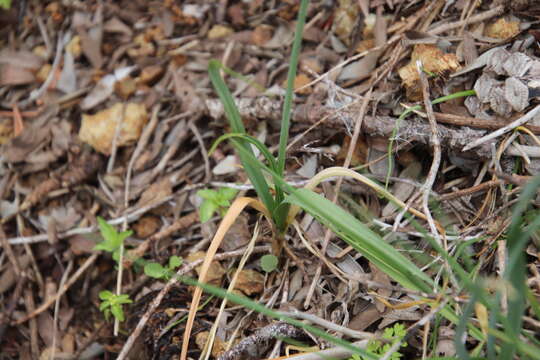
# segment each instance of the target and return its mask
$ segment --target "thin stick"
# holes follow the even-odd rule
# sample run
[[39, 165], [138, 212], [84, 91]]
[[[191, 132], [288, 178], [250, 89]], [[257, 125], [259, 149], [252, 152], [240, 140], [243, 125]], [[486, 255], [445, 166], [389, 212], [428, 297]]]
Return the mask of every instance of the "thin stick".
[[[424, 186], [422, 199], [423, 203], [424, 213], [432, 233], [439, 244], [442, 245], [442, 242], [439, 233], [432, 216], [429, 207], [429, 196], [435, 180], [441, 161], [441, 150], [439, 138], [437, 132], [437, 124], [434, 116], [431, 102], [429, 98], [428, 81], [422, 69], [422, 65], [421, 61], [417, 61], [416, 64], [420, 79], [424, 101], [424, 105], [427, 113], [431, 131], [430, 141], [433, 148], [433, 160], [427, 177]], [[446, 245], [444, 250], [447, 250]]]
[[[51, 345], [52, 350], [49, 359], [54, 360], [55, 358], [56, 344], [56, 340], [58, 328], [58, 317], [60, 301], [61, 296], [58, 296], [55, 301], [54, 311], [53, 326], [52, 347]], [[67, 278], [73, 267], [73, 260], [71, 259], [61, 278], [59, 285], [59, 288], [62, 288], [65, 284]]]
[[506, 126], [495, 131], [483, 137], [472, 142], [464, 147], [462, 151], [467, 151], [484, 143], [488, 141], [496, 138], [526, 123], [530, 120], [534, 118], [540, 111], [540, 105], [537, 105], [536, 107], [523, 116], [514, 121]]
[[280, 312], [279, 314], [289, 317], [298, 319], [305, 320], [318, 325], [328, 330], [338, 332], [343, 334], [349, 337], [359, 339], [372, 339], [376, 337], [373, 333], [361, 331], [354, 330], [334, 323], [319, 317], [313, 314], [297, 311], [299, 310], [294, 310], [287, 312]]
[[210, 181], [211, 175], [209, 158], [208, 153], [205, 147], [203, 139], [200, 133], [197, 128], [193, 122], [189, 122], [188, 125], [190, 129], [193, 133], [198, 143], [199, 143], [201, 155], [202, 155], [205, 167], [205, 177], [203, 181], [205, 182], [205, 183]]
[[484, 21], [500, 14], [504, 11], [504, 5], [500, 5], [494, 8], [470, 17], [470, 18], [452, 23], [446, 24], [441, 25], [429, 31], [428, 30], [428, 34], [433, 35], [437, 35], [450, 30], [461, 27], [465, 26], [465, 25]]
[[117, 152], [118, 144], [118, 140], [125, 117], [126, 113], [127, 103], [124, 101], [122, 104], [120, 119], [116, 119], [117, 121], [113, 138], [111, 146], [111, 154], [108, 162], [106, 171], [109, 173], [113, 170], [115, 162]]

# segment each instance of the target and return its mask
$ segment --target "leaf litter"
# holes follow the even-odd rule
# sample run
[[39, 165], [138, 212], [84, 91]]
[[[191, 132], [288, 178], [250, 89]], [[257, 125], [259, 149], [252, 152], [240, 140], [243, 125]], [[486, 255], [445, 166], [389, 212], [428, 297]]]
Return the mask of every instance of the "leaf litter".
[[[135, 257], [166, 265], [172, 255], [184, 257], [183, 269], [195, 276], [203, 260], [220, 213], [201, 226], [196, 191], [231, 187], [251, 196], [251, 188], [231, 146], [222, 144], [214, 154], [207, 153], [214, 140], [229, 130], [206, 71], [209, 59], [217, 59], [234, 72], [224, 72], [249, 132], [271, 147], [276, 144], [298, 1], [209, 2], [187, 4], [171, 1], [105, 1], [99, 2], [17, 2], [12, 5], [21, 16], [17, 22], [6, 21], [0, 8], [0, 106], [0, 213], [2, 217], [0, 265], [0, 294], [4, 316], [0, 324], [0, 344], [7, 357], [29, 354], [42, 358], [89, 358], [115, 356], [124, 351], [139, 352], [142, 358], [173, 358], [178, 355], [193, 288], [183, 285], [170, 286], [144, 275]], [[532, 1], [343, 1], [332, 3], [311, 1], [295, 88], [292, 131], [286, 171], [288, 181], [298, 185], [324, 168], [342, 164], [346, 158], [361, 104], [371, 88], [368, 108], [350, 165], [384, 183], [389, 176], [390, 192], [410, 207], [421, 208], [423, 187], [431, 162], [429, 112], [414, 110], [396, 126], [399, 114], [424, 100], [416, 61], [427, 76], [431, 100], [474, 88], [476, 96], [452, 99], [434, 106], [437, 134], [441, 142], [442, 162], [431, 189], [431, 198], [439, 204], [433, 216], [448, 229], [449, 250], [457, 251], [463, 241], [476, 240], [467, 249], [483, 273], [495, 277], [504, 265], [504, 257], [492, 244], [500, 244], [510, 223], [511, 207], [524, 183], [540, 172], [540, 116], [534, 116], [526, 123], [464, 152], [464, 147], [528, 114], [538, 103], [540, 62], [538, 18], [540, 7]], [[361, 255], [333, 236], [328, 247], [324, 246], [325, 229], [306, 214], [301, 222], [308, 244], [291, 230], [275, 271], [264, 273], [259, 258], [270, 253], [271, 228], [264, 228], [245, 268], [241, 271], [235, 290], [277, 310], [297, 311], [343, 327], [379, 334], [395, 321], [411, 325], [428, 315], [430, 308], [420, 303], [399, 309], [399, 304], [413, 304], [419, 296], [399, 287]], [[277, 323], [230, 303], [220, 319], [210, 357], [225, 359], [247, 359], [252, 348], [269, 341], [273, 347], [258, 347], [255, 357], [278, 358], [286, 353], [280, 338], [286, 333], [305, 345], [325, 349], [331, 345], [283, 323]], [[368, 187], [346, 180], [339, 190], [338, 203], [398, 247], [435, 278], [441, 264], [400, 209], [378, 197]], [[96, 216], [135, 230], [125, 243], [128, 256], [121, 291], [134, 300], [121, 327], [128, 335], [146, 318], [139, 345], [131, 347], [125, 334], [114, 337], [99, 308], [99, 292], [115, 287], [114, 260], [92, 250], [99, 241]], [[251, 237], [257, 217], [249, 211], [234, 223], [208, 270], [207, 281], [226, 288]], [[407, 339], [406, 358], [456, 354], [453, 325], [445, 323], [427, 335], [418, 329]], [[205, 296], [195, 326], [189, 355], [196, 359], [205, 347], [221, 301]], [[537, 238], [527, 247], [530, 285], [538, 281], [538, 243]], [[525, 328], [538, 334], [538, 320], [530, 316]], [[324, 185], [321, 190], [329, 199], [335, 196], [335, 187]], [[532, 295], [538, 297], [538, 286], [531, 286]], [[339, 328], [327, 330], [341, 335]]]

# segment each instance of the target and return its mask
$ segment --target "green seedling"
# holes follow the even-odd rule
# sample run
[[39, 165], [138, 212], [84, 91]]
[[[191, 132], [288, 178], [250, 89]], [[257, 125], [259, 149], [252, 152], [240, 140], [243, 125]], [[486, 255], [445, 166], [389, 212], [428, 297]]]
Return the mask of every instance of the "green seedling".
[[227, 209], [230, 205], [230, 201], [235, 197], [238, 191], [235, 189], [225, 187], [217, 190], [205, 189], [197, 191], [197, 195], [204, 199], [199, 209], [200, 219], [203, 223], [211, 219], [215, 212], [219, 212], [222, 217], [226, 213]]
[[172, 276], [174, 274], [174, 270], [179, 267], [182, 263], [182, 259], [177, 256], [171, 256], [169, 259], [168, 265], [165, 267], [160, 264], [156, 262], [152, 262], [148, 263], [144, 266], [144, 271], [147, 276], [168, 281]]
[[106, 222], [103, 218], [97, 217], [100, 232], [103, 238], [103, 241], [97, 244], [94, 248], [94, 250], [102, 250], [111, 253], [114, 260], [118, 262], [120, 257], [120, 251], [124, 241], [127, 237], [131, 236], [133, 232], [130, 230], [122, 232], [117, 232], [115, 228], [111, 225]]
[[[399, 323], [395, 323], [394, 326], [385, 328], [383, 333], [382, 338], [388, 342], [384, 343], [378, 340], [373, 340], [369, 342], [365, 350], [378, 357], [385, 354], [395, 343], [401, 341], [406, 335], [406, 330], [404, 325]], [[404, 355], [396, 351], [390, 355], [389, 359], [394, 360], [398, 360]], [[366, 360], [365, 358], [357, 354], [353, 354], [349, 360]], [[406, 347], [408, 343], [404, 342], [401, 345], [401, 347]]]
[[108, 321], [111, 314], [115, 317], [114, 318], [121, 322], [125, 320], [124, 311], [123, 313], [122, 305], [132, 303], [132, 301], [129, 297], [129, 295], [123, 294], [117, 295], [108, 290], [104, 290], [99, 293], [99, 297], [102, 301], [99, 308], [104, 314], [106, 320]]
[[0, 7], [7, 10], [11, 8], [11, 2], [13, 1], [9, 0], [0, 0]]
[[265, 272], [269, 273], [273, 271], [277, 268], [278, 263], [278, 259], [275, 255], [269, 254], [267, 254], [260, 258], [261, 267]]

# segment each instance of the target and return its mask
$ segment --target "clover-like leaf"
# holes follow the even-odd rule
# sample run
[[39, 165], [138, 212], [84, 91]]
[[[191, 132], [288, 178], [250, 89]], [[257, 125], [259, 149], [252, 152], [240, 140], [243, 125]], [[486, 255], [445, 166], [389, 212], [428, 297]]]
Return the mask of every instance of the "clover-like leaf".
[[260, 260], [261, 264], [261, 267], [264, 271], [268, 273], [274, 271], [277, 267], [278, 263], [278, 259], [275, 255], [269, 254], [262, 256]]
[[158, 263], [154, 262], [149, 262], [151, 263], [147, 263], [144, 267], [144, 272], [147, 276], [152, 277], [158, 279], [164, 278], [167, 272], [167, 269], [163, 268], [163, 266]]
[[5, 9], [7, 10], [11, 8], [11, 4], [12, 0], [0, 0], [0, 7]]
[[114, 295], [111, 291], [105, 290], [101, 291], [100, 290], [99, 297], [102, 300], [108, 300], [115, 296]]
[[116, 304], [111, 306], [111, 311], [113, 315], [118, 321], [123, 322], [125, 318], [124, 317], [124, 313], [122, 308], [121, 305], [116, 305]]
[[217, 191], [210, 189], [204, 189], [197, 191], [196, 195], [197, 194], [200, 197], [207, 200], [215, 200], [217, 199], [219, 195]]
[[219, 208], [219, 206], [214, 202], [209, 200], [205, 200], [201, 205], [199, 209], [199, 211], [200, 221], [204, 223], [211, 219], [213, 215]]
[[178, 267], [182, 264], [182, 258], [179, 257], [175, 255], [169, 258], [169, 264], [168, 266], [169, 270], [173, 270]]
[[218, 190], [218, 194], [222, 200], [231, 200], [235, 197], [238, 192], [238, 190], [231, 188], [227, 187], [223, 187]]

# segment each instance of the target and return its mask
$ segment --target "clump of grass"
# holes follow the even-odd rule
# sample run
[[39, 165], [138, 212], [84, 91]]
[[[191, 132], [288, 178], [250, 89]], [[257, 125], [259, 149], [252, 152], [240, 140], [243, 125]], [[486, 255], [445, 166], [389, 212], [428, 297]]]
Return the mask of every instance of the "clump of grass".
[[[446, 294], [446, 282], [441, 285], [420, 270], [418, 266], [352, 215], [337, 205], [312, 190], [323, 177], [338, 176], [348, 176], [362, 181], [399, 206], [405, 207], [382, 187], [350, 169], [336, 168], [325, 170], [309, 188], [297, 189], [289, 185], [284, 179], [286, 154], [291, 115], [294, 79], [296, 75], [302, 32], [307, 12], [308, 0], [302, 0], [300, 7], [287, 80], [287, 88], [283, 108], [278, 155], [274, 156], [266, 146], [255, 138], [247, 134], [237, 107], [231, 94], [220, 74], [221, 64], [215, 60], [209, 61], [209, 76], [223, 104], [225, 114], [233, 131], [219, 138], [213, 148], [226, 139], [230, 141], [236, 150], [243, 166], [260, 200], [236, 199], [229, 211], [238, 214], [248, 204], [252, 204], [268, 218], [272, 225], [277, 238], [282, 238], [299, 210], [306, 211], [364, 256], [372, 263], [405, 288], [439, 296], [424, 299], [424, 303], [439, 311], [440, 315], [457, 326], [456, 344], [460, 358], [466, 359], [470, 357], [462, 340], [467, 334], [477, 339], [480, 348], [485, 347], [487, 354], [494, 356], [510, 354], [510, 358], [516, 353], [540, 359], [540, 348], [524, 341], [521, 319], [527, 292], [522, 292], [519, 298], [512, 298], [512, 315], [518, 318], [505, 319], [482, 282], [472, 273], [463, 268], [458, 259], [449, 254], [408, 215], [415, 226], [424, 233], [425, 238], [433, 248], [449, 265], [449, 270], [459, 286], [455, 291], [464, 291], [470, 294], [468, 305], [463, 309], [453, 296]], [[266, 315], [300, 327], [368, 359], [374, 358], [373, 354], [357, 348], [347, 341], [330, 336], [325, 332], [290, 318], [284, 317], [274, 311], [246, 298], [192, 279], [180, 278], [188, 284], [195, 285], [212, 294], [229, 300]], [[512, 230], [512, 241], [510, 269], [505, 279], [519, 282], [518, 291], [523, 290], [525, 272], [523, 262], [517, 249], [522, 249], [529, 235], [523, 237]], [[226, 214], [211, 245], [205, 263], [210, 263], [217, 245], [214, 241], [224, 234], [235, 215]], [[491, 316], [489, 326], [472, 320], [472, 309], [479, 304], [484, 306]], [[184, 339], [189, 338], [190, 326], [194, 319], [195, 312], [190, 311]], [[265, 161], [258, 160], [251, 147], [257, 147]], [[191, 309], [196, 309], [200, 299], [195, 294]], [[456, 97], [474, 95], [471, 91], [450, 95]], [[185, 359], [188, 341], [184, 341], [181, 359]], [[497, 329], [497, 324], [508, 325], [508, 332]], [[402, 113], [401, 119], [414, 110], [421, 107], [414, 107]], [[433, 102], [447, 101], [449, 97], [443, 97]]]

